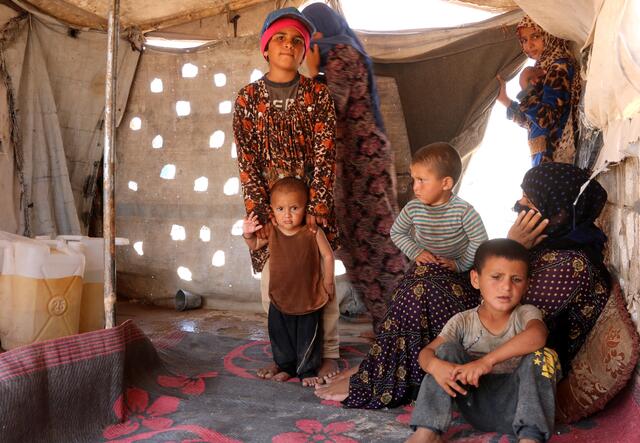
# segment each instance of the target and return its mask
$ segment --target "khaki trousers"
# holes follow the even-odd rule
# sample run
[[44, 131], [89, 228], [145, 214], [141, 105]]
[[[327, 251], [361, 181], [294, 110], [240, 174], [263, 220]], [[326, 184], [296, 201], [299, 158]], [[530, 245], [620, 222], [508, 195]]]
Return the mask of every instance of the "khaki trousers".
[[[338, 330], [339, 310], [337, 296], [334, 295], [333, 299], [328, 302], [322, 310], [323, 346], [323, 358], [328, 358], [335, 359], [339, 358], [339, 335]], [[270, 299], [269, 301], [269, 261], [268, 259], [263, 268], [261, 275], [261, 298], [264, 311], [269, 314]]]

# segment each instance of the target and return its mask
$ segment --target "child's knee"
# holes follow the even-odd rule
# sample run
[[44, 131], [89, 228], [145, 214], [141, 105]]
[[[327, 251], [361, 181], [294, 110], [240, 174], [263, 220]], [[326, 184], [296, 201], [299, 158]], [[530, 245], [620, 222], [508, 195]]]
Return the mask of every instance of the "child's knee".
[[440, 359], [453, 362], [464, 359], [466, 353], [463, 347], [460, 343], [454, 342], [446, 342], [437, 347], [435, 351], [435, 356]]
[[561, 369], [557, 353], [553, 349], [545, 347], [527, 355], [523, 356], [520, 367], [525, 368], [533, 367], [536, 373], [540, 373], [543, 376], [550, 379], [555, 379], [560, 375]]

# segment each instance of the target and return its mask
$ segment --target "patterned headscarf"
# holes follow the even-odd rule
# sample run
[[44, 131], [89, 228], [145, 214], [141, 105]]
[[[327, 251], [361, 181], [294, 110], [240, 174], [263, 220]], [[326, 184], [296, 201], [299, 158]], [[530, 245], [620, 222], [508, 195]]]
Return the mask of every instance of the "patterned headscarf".
[[543, 39], [544, 48], [539, 60], [537, 60], [534, 66], [542, 69], [547, 73], [550, 66], [558, 59], [567, 59], [569, 64], [573, 66], [574, 73], [571, 85], [571, 110], [566, 125], [571, 125], [574, 131], [563, 131], [561, 145], [572, 144], [569, 150], [573, 152], [577, 145], [576, 139], [578, 127], [578, 107], [581, 95], [582, 87], [582, 83], [579, 66], [570, 50], [568, 41], [554, 36], [543, 29], [528, 16], [525, 15], [516, 27], [516, 33], [519, 34], [520, 29], [529, 27], [533, 28], [541, 34]]
[[[594, 263], [602, 262], [602, 252], [606, 238], [603, 232], [593, 224], [600, 214], [607, 200], [607, 191], [595, 180], [589, 181], [589, 174], [585, 171], [572, 165], [563, 163], [544, 163], [529, 170], [525, 175], [521, 186], [528, 199], [534, 204], [544, 218], [549, 219], [549, 223], [544, 233], [549, 237], [541, 245], [552, 248], [554, 247], [565, 248], [572, 245], [584, 250]], [[588, 180], [589, 183], [580, 195], [580, 189]]]
[[313, 40], [311, 44], [317, 44], [321, 55], [320, 65], [321, 71], [327, 63], [327, 56], [329, 52], [335, 45], [340, 44], [351, 46], [363, 56], [367, 69], [369, 80], [369, 91], [371, 96], [375, 120], [379, 129], [384, 130], [384, 125], [380, 109], [380, 103], [373, 71], [373, 65], [372, 61], [366, 52], [363, 45], [348, 24], [344, 17], [326, 5], [321, 3], [314, 3], [305, 8], [302, 13], [315, 27], [317, 31], [323, 33], [323, 38], [317, 40]]

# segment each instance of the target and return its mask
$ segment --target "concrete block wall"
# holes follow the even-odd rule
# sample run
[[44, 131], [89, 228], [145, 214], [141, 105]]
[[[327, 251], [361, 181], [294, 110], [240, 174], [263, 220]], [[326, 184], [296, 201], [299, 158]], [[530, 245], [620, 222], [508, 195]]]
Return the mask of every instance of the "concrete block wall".
[[608, 237], [607, 254], [609, 265], [620, 282], [627, 302], [627, 307], [640, 333], [640, 202], [640, 160], [636, 157], [629, 157], [599, 177], [599, 181], [608, 192], [608, 202], [601, 218], [603, 228]]

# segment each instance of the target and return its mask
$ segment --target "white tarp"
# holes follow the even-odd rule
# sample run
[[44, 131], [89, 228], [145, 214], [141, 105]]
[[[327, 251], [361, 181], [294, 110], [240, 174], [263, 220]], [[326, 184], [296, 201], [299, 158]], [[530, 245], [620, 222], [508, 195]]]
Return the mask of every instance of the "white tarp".
[[[30, 15], [25, 19], [18, 37], [3, 55], [10, 74], [18, 101], [20, 130], [22, 141], [18, 149], [24, 156], [25, 201], [27, 210], [19, 214], [20, 226], [18, 233], [35, 235], [48, 234], [80, 234], [85, 228], [80, 217], [85, 218], [91, 207], [96, 174], [102, 154], [102, 120], [104, 105], [104, 87], [106, 67], [106, 34], [97, 32], [81, 32], [75, 36], [69, 36], [67, 26], [46, 18], [40, 18]], [[128, 41], [121, 40], [119, 55], [117, 115], [122, 116], [140, 52], [132, 50]]]

